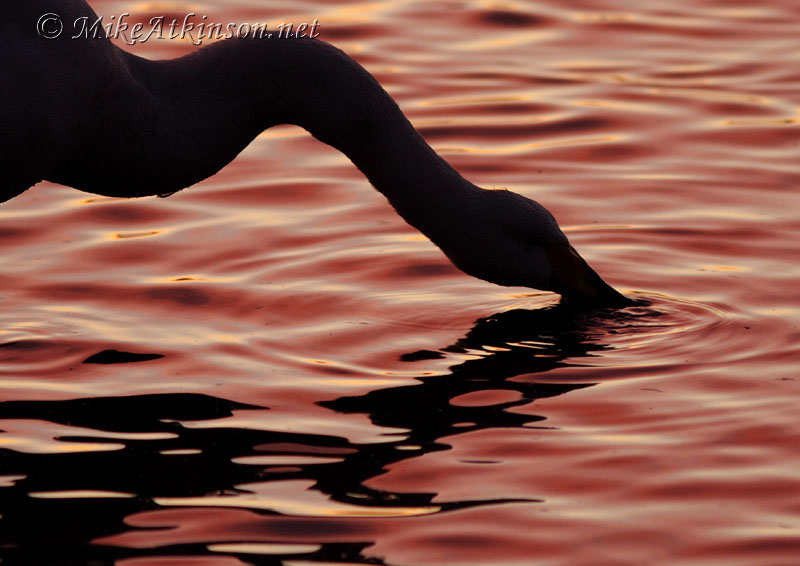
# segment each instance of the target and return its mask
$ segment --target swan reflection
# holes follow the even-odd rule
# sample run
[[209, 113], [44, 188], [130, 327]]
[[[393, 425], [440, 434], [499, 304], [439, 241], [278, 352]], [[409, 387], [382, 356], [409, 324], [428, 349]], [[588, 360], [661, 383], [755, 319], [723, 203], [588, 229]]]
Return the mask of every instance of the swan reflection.
[[[411, 364], [425, 358], [454, 356], [462, 359], [447, 375], [420, 377], [417, 384], [375, 390], [361, 396], [343, 397], [320, 404], [338, 413], [365, 413], [375, 425], [408, 431], [379, 443], [357, 444], [321, 431], [316, 435], [212, 426], [231, 414], [264, 408], [196, 394], [173, 394], [42, 402], [25, 401], [0, 403], [0, 424], [40, 421], [62, 425], [68, 432], [56, 439], [74, 446], [82, 442], [123, 444], [104, 451], [37, 453], [2, 450], [0, 476], [10, 478], [1, 509], [5, 526], [0, 532], [0, 558], [5, 563], [39, 564], [43, 549], [36, 541], [47, 540], [75, 556], [89, 556], [110, 561], [123, 556], [154, 554], [159, 550], [136, 544], [137, 537], [153, 537], [155, 531], [131, 529], [122, 524], [123, 518], [145, 512], [158, 513], [177, 508], [241, 508], [268, 518], [320, 515], [318, 559], [342, 558], [363, 561], [360, 551], [368, 543], [344, 546], [330, 543], [332, 523], [343, 517], [377, 520], [381, 517], [408, 517], [479, 505], [500, 504], [506, 500], [436, 502], [436, 493], [390, 492], [367, 488], [366, 484], [395, 463], [450, 449], [444, 438], [471, 431], [503, 428], [540, 427], [546, 417], [510, 411], [539, 399], [564, 394], [593, 384], [539, 383], [536, 376], [555, 368], [586, 363], [586, 359], [608, 349], [600, 331], [633, 316], [622, 311], [580, 312], [562, 304], [538, 310], [511, 310], [478, 320], [462, 339], [435, 350], [408, 352], [400, 363]], [[459, 396], [498, 391], [514, 393], [499, 403], [458, 403]], [[78, 498], [71, 494], [80, 493], [132, 494], [136, 497]], [[212, 427], [188, 428], [182, 422], [207, 420]], [[110, 541], [122, 547], [91, 545], [94, 540]], [[158, 531], [172, 543], [170, 531]], [[306, 493], [298, 499], [292, 489]]]

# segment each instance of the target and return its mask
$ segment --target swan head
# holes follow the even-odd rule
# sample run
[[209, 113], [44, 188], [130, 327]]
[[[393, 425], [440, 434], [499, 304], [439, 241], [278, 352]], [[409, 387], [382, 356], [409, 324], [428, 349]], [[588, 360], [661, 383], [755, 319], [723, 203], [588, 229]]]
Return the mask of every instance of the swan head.
[[521, 286], [556, 292], [567, 302], [601, 306], [623, 306], [632, 302], [605, 282], [572, 247], [551, 213], [537, 202], [507, 190], [486, 190], [475, 187], [468, 198], [459, 199], [461, 205], [450, 211], [449, 219], [442, 219], [436, 229], [429, 235], [459, 269], [475, 277], [503, 286]]

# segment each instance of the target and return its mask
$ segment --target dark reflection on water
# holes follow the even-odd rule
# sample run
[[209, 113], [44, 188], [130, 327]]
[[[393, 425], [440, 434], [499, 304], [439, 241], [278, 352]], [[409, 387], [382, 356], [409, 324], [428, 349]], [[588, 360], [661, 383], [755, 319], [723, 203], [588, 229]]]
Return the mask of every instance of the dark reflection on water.
[[82, 363], [91, 364], [109, 364], [132, 363], [147, 361], [163, 358], [163, 354], [148, 354], [125, 352], [114, 350], [105, 350], [89, 357]]
[[[131, 529], [122, 520], [133, 513], [160, 508], [153, 498], [221, 496], [244, 492], [236, 486], [273, 480], [312, 479], [315, 488], [335, 501], [362, 507], [434, 507], [442, 512], [471, 505], [499, 504], [505, 501], [464, 501], [434, 504], [435, 493], [390, 493], [367, 488], [364, 483], [383, 472], [391, 464], [449, 448], [439, 439], [460, 432], [497, 428], [522, 427], [546, 418], [506, 411], [537, 399], [559, 395], [591, 384], [544, 384], [517, 377], [571, 365], [570, 358], [584, 358], [608, 348], [594, 330], [631, 315], [608, 312], [585, 314], [561, 305], [537, 310], [514, 310], [478, 320], [466, 336], [438, 352], [424, 351], [402, 356], [407, 361], [426, 357], [470, 353], [477, 356], [452, 367], [449, 375], [419, 378], [419, 384], [376, 390], [359, 397], [344, 397], [321, 404], [340, 413], [365, 413], [377, 425], [408, 430], [396, 440], [372, 444], [354, 444], [337, 437], [233, 428], [186, 428], [180, 422], [219, 419], [244, 410], [265, 409], [198, 394], [173, 394], [42, 402], [25, 401], [0, 403], [0, 429], [4, 419], [44, 421], [106, 433], [106, 437], [60, 437], [63, 442], [101, 444], [101, 451], [29, 453], [0, 449], [0, 476], [25, 476], [9, 487], [1, 488], [0, 556], [3, 564], [50, 564], [56, 554], [60, 564], [110, 564], [121, 557], [147, 555], [148, 551], [93, 545], [93, 540]], [[234, 459], [266, 452], [316, 456], [333, 453], [338, 461], [324, 464], [281, 466], [235, 464]], [[365, 544], [325, 544], [308, 559], [377, 563], [360, 554]], [[520, 394], [517, 400], [486, 406], [459, 406], [451, 401], [463, 394], [504, 389]], [[85, 490], [130, 495], [111, 498], [48, 498], [41, 494]], [[177, 545], [157, 549], [158, 554], [208, 553], [204, 545]], [[246, 556], [246, 563], [277, 564], [278, 557]], [[420, 449], [412, 451], [397, 450], [398, 445], [418, 445]]]
[[[454, 344], [441, 349], [445, 353], [468, 354], [479, 356], [451, 367], [450, 375], [419, 378], [420, 385], [377, 390], [363, 396], [338, 399], [322, 404], [343, 413], [367, 413], [376, 425], [409, 429], [408, 441], [431, 450], [447, 448], [435, 441], [454, 432], [497, 427], [519, 427], [545, 418], [506, 412], [508, 408], [528, 404], [533, 400], [562, 394], [592, 384], [543, 384], [508, 379], [519, 375], [540, 373], [569, 364], [567, 358], [584, 357], [607, 349], [592, 332], [592, 324], [598, 316], [611, 317], [612, 313], [583, 313], [566, 306], [559, 305], [537, 310], [518, 309], [479, 319], [469, 333]], [[453, 406], [450, 400], [462, 395], [489, 389], [515, 391], [521, 394], [521, 399], [496, 405], [472, 407]], [[441, 354], [424, 351], [406, 354], [401, 360], [412, 361]]]
[[[33, 419], [121, 434], [119, 438], [59, 438], [64, 441], [108, 442], [111, 451], [31, 454], [0, 449], [0, 475], [26, 475], [11, 488], [3, 488], [0, 508], [3, 518], [0, 534], [2, 564], [51, 564], [57, 552], [60, 564], [83, 564], [90, 559], [105, 563], [104, 553], [88, 545], [93, 538], [114, 533], [124, 528], [122, 521], [126, 515], [154, 506], [150, 498], [163, 494], [192, 495], [211, 493], [240, 482], [252, 480], [252, 468], [235, 465], [230, 459], [249, 450], [257, 440], [246, 430], [194, 430], [183, 428], [177, 421], [228, 417], [233, 410], [253, 407], [204, 395], [190, 394], [167, 394], [112, 398], [97, 398], [49, 402], [0, 402], [0, 430], [4, 419]], [[119, 492], [136, 495], [131, 498], [86, 499], [82, 498], [56, 499], [29, 497], [29, 493], [63, 491], [85, 490]], [[125, 449], [113, 450], [125, 433], [164, 433], [160, 439], [124, 440]], [[203, 453], [185, 456], [163, 455], [161, 450], [199, 448]]]

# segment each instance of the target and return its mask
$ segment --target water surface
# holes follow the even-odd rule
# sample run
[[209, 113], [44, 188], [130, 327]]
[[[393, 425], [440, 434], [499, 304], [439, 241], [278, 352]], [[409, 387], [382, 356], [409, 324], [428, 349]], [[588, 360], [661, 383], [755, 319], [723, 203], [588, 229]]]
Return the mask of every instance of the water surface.
[[[800, 554], [800, 374], [797, 154], [800, 149], [800, 10], [794, 2], [568, 2], [262, 2], [243, 0], [202, 4], [96, 0], [92, 7], [105, 16], [128, 12], [144, 21], [155, 15], [195, 12], [221, 22], [321, 21], [320, 37], [345, 49], [377, 76], [436, 150], [477, 185], [510, 188], [542, 202], [554, 213], [574, 244], [607, 280], [642, 303], [620, 312], [579, 313], [559, 305], [552, 294], [498, 287], [462, 275], [432, 244], [403, 222], [344, 156], [294, 127], [271, 128], [219, 175], [166, 199], [123, 200], [97, 197], [45, 183], [0, 206], [0, 561], [9, 564], [116, 564], [120, 566], [281, 564], [291, 566], [372, 564], [401, 565], [795, 565]], [[151, 58], [177, 56], [195, 49], [189, 42], [164, 40], [136, 46], [132, 51]]]

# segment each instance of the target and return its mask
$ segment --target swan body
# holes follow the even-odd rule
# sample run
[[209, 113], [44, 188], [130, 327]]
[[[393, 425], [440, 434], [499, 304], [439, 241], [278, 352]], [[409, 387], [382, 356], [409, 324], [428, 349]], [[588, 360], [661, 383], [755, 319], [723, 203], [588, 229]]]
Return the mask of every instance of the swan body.
[[459, 269], [475, 277], [505, 286], [523, 286], [558, 292], [567, 298], [602, 304], [625, 304], [628, 300], [604, 282], [574, 250], [550, 213], [538, 203], [513, 192], [481, 189], [465, 179], [431, 149], [372, 75], [340, 50], [320, 40], [291, 38], [234, 38], [217, 43], [175, 60], [151, 61], [126, 53], [104, 38], [43, 38], [36, 33], [36, 22], [43, 13], [57, 12], [65, 23], [83, 17], [98, 18], [84, 0], [27, 0], [0, 5], [0, 29], [8, 49], [0, 64], [0, 129], [5, 135], [0, 138], [0, 203], [45, 180], [106, 196], [137, 197], [171, 193], [210, 177], [231, 161], [263, 130], [277, 124], [298, 124], [321, 141], [343, 151], [407, 222], [429, 237]]

